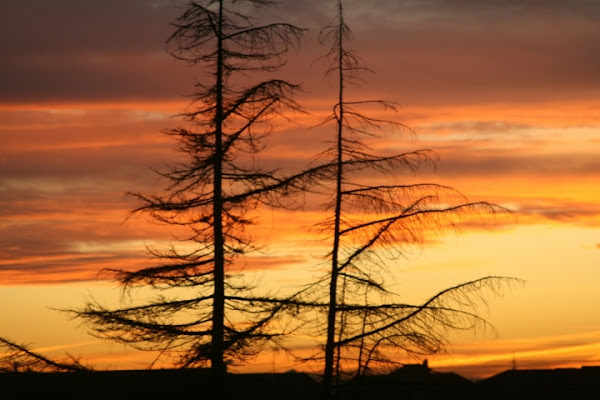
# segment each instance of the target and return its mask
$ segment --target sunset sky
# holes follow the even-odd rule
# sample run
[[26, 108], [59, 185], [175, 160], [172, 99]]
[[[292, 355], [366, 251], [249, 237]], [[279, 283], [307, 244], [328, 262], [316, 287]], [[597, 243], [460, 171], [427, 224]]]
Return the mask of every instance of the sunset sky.
[[[486, 200], [512, 209], [514, 217], [468, 225], [432, 238], [390, 266], [392, 285], [407, 302], [418, 302], [449, 286], [491, 274], [523, 278], [527, 284], [505, 292], [502, 298], [491, 297], [481, 311], [496, 329], [452, 336], [454, 344], [447, 355], [430, 357], [430, 367], [439, 370], [453, 370], [470, 377], [482, 377], [510, 368], [514, 358], [519, 368], [575, 367], [600, 364], [600, 7], [595, 0], [422, 0], [345, 0], [346, 20], [355, 34], [351, 45], [373, 71], [362, 86], [349, 88], [349, 98], [391, 100], [401, 105], [395, 118], [412, 128], [417, 135], [391, 134], [373, 146], [384, 151], [429, 148], [441, 156], [436, 170], [425, 170], [415, 178], [456, 187], [472, 201]], [[0, 3], [0, 335], [51, 355], [75, 354], [97, 368], [144, 368], [149, 358], [119, 345], [102, 342], [86, 333], [86, 328], [54, 309], [79, 307], [91, 298], [116, 303], [121, 292], [99, 273], [102, 269], [149, 265], [146, 246], [164, 246], [171, 237], [168, 227], [152, 224], [143, 216], [126, 217], [137, 204], [126, 192], [157, 193], [164, 186], [153, 171], [179, 158], [172, 140], [159, 132], [182, 123], [174, 115], [188, 107], [195, 79], [203, 75], [170, 57], [163, 48], [182, 0], [14, 0]], [[308, 130], [330, 112], [334, 100], [334, 83], [323, 77], [325, 66], [316, 60], [327, 51], [317, 43], [318, 31], [331, 20], [334, 1], [288, 0], [264, 17], [302, 26], [310, 30], [279, 76], [303, 84], [298, 100], [310, 114], [291, 116], [292, 121], [276, 125], [262, 159], [269, 164], [296, 167], [308, 164], [326, 146], [327, 132]], [[302, 210], [265, 212], [258, 235], [270, 251], [248, 262], [246, 269], [266, 275], [266, 281], [283, 286], [305, 281], [318, 274], [316, 264], [326, 251], [311, 235], [307, 221], [318, 221], [323, 212], [309, 202]], [[274, 354], [238, 371], [284, 369], [292, 366], [283, 354]]]

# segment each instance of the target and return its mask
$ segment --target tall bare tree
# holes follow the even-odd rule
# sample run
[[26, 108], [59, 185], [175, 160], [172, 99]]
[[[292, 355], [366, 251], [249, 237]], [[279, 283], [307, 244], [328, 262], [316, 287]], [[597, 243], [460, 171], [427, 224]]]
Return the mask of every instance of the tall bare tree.
[[508, 212], [504, 208], [485, 202], [470, 202], [454, 188], [431, 183], [399, 184], [399, 179], [437, 161], [437, 155], [428, 149], [398, 154], [377, 155], [366, 145], [366, 139], [372, 140], [394, 130], [413, 133], [408, 127], [395, 120], [369, 116], [365, 111], [376, 107], [394, 111], [395, 104], [381, 100], [348, 100], [348, 85], [360, 83], [360, 73], [368, 70], [357, 54], [347, 47], [351, 32], [344, 19], [342, 0], [338, 0], [335, 20], [321, 31], [321, 41], [330, 48], [325, 57], [328, 63], [326, 74], [337, 82], [338, 96], [331, 115], [322, 125], [333, 124], [335, 132], [333, 144], [324, 154], [327, 159], [323, 165], [333, 171], [328, 182], [321, 182], [332, 191], [328, 208], [332, 215], [320, 227], [332, 241], [328, 258], [330, 266], [327, 276], [304, 291], [303, 295], [320, 295], [311, 303], [325, 313], [326, 323], [317, 328], [325, 335], [323, 381], [329, 395], [344, 370], [362, 374], [377, 365], [390, 361], [389, 350], [395, 348], [411, 353], [434, 353], [442, 350], [446, 342], [448, 329], [469, 329], [483, 321], [476, 309], [486, 292], [498, 293], [511, 279], [500, 277], [487, 277], [455, 286], [439, 292], [423, 304], [412, 305], [396, 302], [394, 293], [386, 288], [386, 273], [390, 260], [403, 256], [407, 246], [421, 243], [431, 234], [470, 218]]
[[275, 189], [284, 190], [286, 185], [273, 170], [260, 169], [256, 157], [264, 145], [262, 140], [270, 131], [269, 118], [284, 109], [299, 110], [291, 95], [299, 88], [288, 81], [271, 78], [257, 81], [250, 77], [278, 70], [285, 63], [283, 55], [300, 40], [303, 30], [293, 25], [282, 23], [259, 24], [253, 16], [273, 3], [267, 0], [207, 0], [190, 2], [174, 24], [174, 31], [167, 42], [167, 50], [176, 58], [198, 68], [206, 74], [195, 84], [194, 104], [182, 115], [188, 126], [165, 132], [177, 140], [183, 156], [182, 161], [160, 174], [168, 183], [164, 191], [158, 194], [132, 193], [141, 203], [133, 212], [147, 213], [158, 222], [187, 230], [188, 234], [166, 251], [151, 251], [161, 262], [135, 271], [119, 270], [111, 271], [125, 288], [144, 287], [159, 289], [160, 295], [146, 303], [112, 309], [93, 302], [76, 313], [91, 326], [95, 335], [146, 350], [160, 351], [161, 355], [174, 356], [181, 367], [208, 365], [220, 376], [225, 372], [227, 363], [255, 354], [262, 344], [276, 337], [279, 333], [269, 330], [268, 324], [277, 314], [282, 302], [264, 295], [258, 296], [234, 268], [237, 260], [255, 249], [245, 230], [253, 221], [250, 213], [262, 203], [272, 204]]

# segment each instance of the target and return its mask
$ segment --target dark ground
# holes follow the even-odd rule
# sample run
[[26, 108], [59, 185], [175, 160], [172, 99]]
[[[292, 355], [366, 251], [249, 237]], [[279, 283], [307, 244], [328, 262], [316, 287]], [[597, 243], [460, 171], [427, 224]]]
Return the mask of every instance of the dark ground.
[[[0, 399], [100, 399], [107, 400], [130, 399], [178, 399], [183, 398], [206, 399], [251, 399], [318, 400], [323, 399], [322, 390], [317, 381], [305, 373], [259, 374], [229, 374], [221, 386], [217, 387], [208, 370], [176, 370], [104, 371], [59, 373], [14, 372], [0, 373]], [[398, 399], [407, 400], [442, 399], [446, 400], [459, 399], [600, 399], [600, 367], [584, 367], [580, 369], [531, 370], [511, 370], [475, 383], [453, 373], [437, 373], [423, 365], [414, 365], [401, 368], [387, 375], [374, 375], [351, 381], [337, 389], [336, 398], [352, 400], [375, 399], [379, 400]]]

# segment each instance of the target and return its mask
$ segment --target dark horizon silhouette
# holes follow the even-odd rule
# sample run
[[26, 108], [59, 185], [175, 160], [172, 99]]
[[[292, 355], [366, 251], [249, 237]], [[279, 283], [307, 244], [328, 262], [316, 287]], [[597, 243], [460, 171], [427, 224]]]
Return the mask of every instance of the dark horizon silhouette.
[[[189, 393], [202, 398], [247, 399], [267, 400], [274, 399], [305, 399], [314, 400], [325, 399], [318, 376], [302, 372], [234, 374], [228, 374], [224, 386], [219, 392], [212, 385], [213, 381], [209, 368], [195, 369], [128, 370], [114, 371], [58, 372], [0, 372], [0, 387], [3, 398], [14, 399], [53, 398], [68, 399], [164, 399], [183, 396]], [[573, 368], [518, 370], [510, 369], [483, 380], [472, 381], [452, 372], [437, 372], [431, 369], [426, 361], [422, 364], [407, 364], [387, 374], [369, 375], [348, 380], [336, 388], [334, 398], [342, 400], [386, 399], [511, 399], [579, 399], [597, 392], [597, 384], [600, 380], [600, 366]]]

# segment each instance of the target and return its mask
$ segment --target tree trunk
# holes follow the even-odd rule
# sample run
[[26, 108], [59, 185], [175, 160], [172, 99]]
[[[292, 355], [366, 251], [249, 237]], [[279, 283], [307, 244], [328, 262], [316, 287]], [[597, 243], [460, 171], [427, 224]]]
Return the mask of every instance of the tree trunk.
[[[331, 277], [329, 291], [329, 304], [327, 326], [327, 339], [325, 351], [325, 363], [323, 383], [328, 396], [332, 396], [333, 380], [333, 372], [335, 353], [335, 340], [337, 309], [337, 284], [339, 272], [339, 264], [340, 232], [341, 218], [342, 192], [343, 146], [343, 120], [344, 116], [343, 112], [344, 88], [344, 72], [342, 68], [343, 62], [343, 45], [342, 24], [340, 21], [340, 27], [338, 48], [339, 54], [339, 86], [337, 132], [337, 163], [335, 204], [334, 240], [332, 254]], [[339, 15], [342, 16], [342, 4], [338, 1]]]
[[225, 267], [223, 225], [222, 172], [223, 151], [222, 146], [223, 126], [223, 43], [222, 38], [223, 4], [221, 0], [219, 8], [218, 43], [218, 55], [216, 69], [216, 99], [215, 122], [215, 149], [213, 195], [214, 237], [214, 285], [212, 350], [211, 367], [216, 376], [220, 380], [226, 372], [226, 368], [224, 360], [224, 311], [225, 298], [224, 287]]

